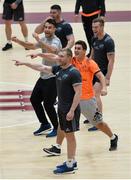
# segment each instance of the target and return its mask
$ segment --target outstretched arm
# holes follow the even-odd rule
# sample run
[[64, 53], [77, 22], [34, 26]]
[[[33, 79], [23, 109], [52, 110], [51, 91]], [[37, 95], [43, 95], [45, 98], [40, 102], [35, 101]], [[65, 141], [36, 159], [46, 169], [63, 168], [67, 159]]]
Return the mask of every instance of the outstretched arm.
[[25, 61], [16, 60], [12, 60], [15, 61], [15, 65], [18, 66], [24, 65], [30, 68], [41, 72], [50, 73], [52, 72], [52, 67], [40, 64], [36, 63], [24, 62]]
[[56, 62], [58, 61], [59, 57], [58, 55], [51, 53], [39, 53], [35, 54], [30, 54], [26, 56], [29, 57], [29, 56], [33, 59], [37, 57], [41, 57], [44, 58], [49, 61]]
[[16, 37], [13, 37], [11, 38], [13, 42], [15, 42], [20, 45], [28, 49], [36, 49], [35, 44], [34, 43], [26, 42], [25, 42], [21, 40]]

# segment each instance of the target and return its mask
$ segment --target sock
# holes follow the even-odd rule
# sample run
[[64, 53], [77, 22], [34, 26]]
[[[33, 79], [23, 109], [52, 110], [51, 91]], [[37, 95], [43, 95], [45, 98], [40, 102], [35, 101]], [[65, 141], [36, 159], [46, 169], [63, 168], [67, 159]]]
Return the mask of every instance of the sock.
[[117, 137], [113, 134], [111, 138], [109, 139], [113, 140]]
[[73, 159], [73, 164], [77, 162], [75, 161], [77, 160]]
[[61, 145], [59, 144], [57, 144], [53, 145], [59, 149], [61, 149]]
[[7, 40], [8, 45], [9, 44], [12, 44], [12, 41], [11, 40]]
[[68, 167], [72, 168], [73, 166], [74, 160], [72, 159], [68, 159], [66, 162], [67, 167]]
[[26, 43], [28, 40], [28, 36], [24, 37], [25, 41]]

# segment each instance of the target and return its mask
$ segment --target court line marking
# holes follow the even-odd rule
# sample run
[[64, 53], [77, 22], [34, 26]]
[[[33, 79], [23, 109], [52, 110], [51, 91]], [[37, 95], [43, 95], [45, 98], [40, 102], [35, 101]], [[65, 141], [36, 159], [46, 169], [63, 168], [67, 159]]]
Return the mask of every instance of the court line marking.
[[12, 82], [0, 82], [0, 84], [5, 85], [18, 85], [22, 86], [22, 85], [30, 87], [33, 87], [35, 85], [31, 84], [33, 85], [29, 84], [22, 83]]
[[30, 123], [17, 124], [6, 126], [0, 127], [0, 129], [11, 128], [15, 127], [19, 127], [32, 124], [36, 123], [38, 122], [28, 122]]
[[[2, 85], [19, 85], [19, 86], [23, 86], [24, 85], [24, 86], [33, 87], [33, 85], [30, 84], [25, 84], [25, 83], [17, 83], [17, 82], [0, 82], [0, 84], [2, 84]], [[36, 122], [22, 123], [22, 124], [14, 124], [14, 125], [10, 125], [8, 126], [8, 125], [7, 126], [0, 127], [0, 129], [5, 129], [6, 128], [20, 127], [20, 126], [25, 126], [26, 125], [34, 124]], [[37, 123], [37, 122], [36, 123]]]

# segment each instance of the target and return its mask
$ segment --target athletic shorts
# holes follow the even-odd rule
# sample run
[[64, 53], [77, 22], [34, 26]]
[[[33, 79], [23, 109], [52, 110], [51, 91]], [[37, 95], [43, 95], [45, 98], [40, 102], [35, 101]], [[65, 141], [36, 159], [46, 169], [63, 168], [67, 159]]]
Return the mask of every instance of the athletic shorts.
[[88, 100], [81, 100], [80, 103], [81, 112], [85, 117], [85, 118], [89, 120], [90, 123], [94, 126], [95, 126], [103, 121], [102, 114], [99, 112], [98, 111], [97, 102], [96, 104], [96, 100], [94, 97]]
[[5, 20], [12, 20], [13, 19], [15, 21], [24, 21], [24, 9], [23, 4], [19, 4], [17, 8], [16, 9], [12, 9], [10, 6], [10, 4], [6, 3], [5, 3], [3, 5], [3, 14], [2, 18]]
[[77, 107], [76, 111], [75, 109], [74, 117], [71, 121], [67, 121], [66, 118], [67, 113], [63, 112], [59, 109], [58, 110], [59, 121], [61, 130], [62, 130], [66, 133], [74, 132], [79, 130], [80, 113], [80, 107]]
[[[100, 81], [96, 76], [95, 74], [93, 80], [93, 86], [96, 82], [100, 83]], [[105, 77], [107, 73], [107, 70], [103, 70], [103, 72], [101, 69], [101, 73], [102, 72]]]

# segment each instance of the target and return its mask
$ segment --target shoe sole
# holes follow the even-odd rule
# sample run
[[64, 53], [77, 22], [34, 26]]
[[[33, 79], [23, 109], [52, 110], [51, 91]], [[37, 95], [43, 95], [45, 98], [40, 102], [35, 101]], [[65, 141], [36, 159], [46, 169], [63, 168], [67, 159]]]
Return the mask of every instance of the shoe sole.
[[116, 151], [117, 150], [117, 146], [115, 149], [109, 149], [109, 151]]
[[67, 172], [58, 173], [52, 172], [56, 175], [67, 174], [75, 174], [75, 170]]
[[7, 51], [13, 49], [13, 47], [5, 50], [2, 49], [2, 51]]
[[51, 155], [56, 156], [60, 156], [62, 154], [53, 153], [45, 149], [43, 149], [43, 151]]
[[46, 130], [41, 132], [41, 133], [34, 134], [33, 132], [34, 136], [47, 135], [46, 133], [51, 130], [53, 129], [51, 128], [50, 128]]
[[[74, 170], [78, 170], [78, 167], [74, 167]], [[59, 168], [58, 166], [57, 168]]]

